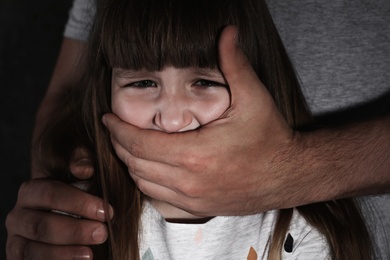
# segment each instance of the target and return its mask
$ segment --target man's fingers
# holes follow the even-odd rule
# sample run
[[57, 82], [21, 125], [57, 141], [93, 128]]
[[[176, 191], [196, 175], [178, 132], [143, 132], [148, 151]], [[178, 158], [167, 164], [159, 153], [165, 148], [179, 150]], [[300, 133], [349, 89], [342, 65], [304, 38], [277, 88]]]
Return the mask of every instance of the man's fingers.
[[174, 191], [163, 186], [139, 177], [139, 176], [132, 174], [130, 174], [139, 189], [145, 194], [150, 197], [154, 198], [158, 197], [161, 201], [171, 202], [175, 202], [176, 205], [177, 203], [174, 198], [178, 197], [177, 196], [177, 195]]
[[101, 244], [107, 239], [107, 230], [104, 224], [100, 222], [82, 219], [78, 219], [71, 217], [54, 213], [26, 209], [13, 211], [7, 216], [6, 225], [9, 232], [28, 239], [45, 243], [49, 243], [55, 245], [69, 245], [76, 244], [80, 245]]
[[88, 150], [84, 147], [77, 147], [72, 153], [69, 165], [70, 172], [72, 173], [75, 178], [79, 179], [84, 180], [88, 179], [92, 177], [94, 173], [94, 170], [91, 158], [91, 155]]
[[138, 158], [128, 153], [126, 149], [119, 144], [120, 143], [115, 142], [115, 147], [116, 152], [119, 157], [126, 165], [128, 169], [129, 173], [134, 174], [140, 176], [144, 179], [153, 182], [158, 183], [163, 186], [171, 188], [178, 185], [178, 181], [180, 184], [181, 179], [177, 177], [177, 172], [180, 172], [180, 169], [175, 166], [170, 165]]
[[[142, 192], [150, 197], [155, 198], [158, 200], [166, 202], [176, 207], [183, 209], [188, 212], [198, 216], [203, 216], [204, 214], [202, 210], [204, 205], [201, 199], [197, 197], [192, 197], [187, 194], [192, 192], [190, 191], [184, 193], [179, 190], [173, 190], [169, 188], [163, 186], [158, 183], [155, 183], [144, 179], [138, 176], [130, 174], [134, 180], [139, 188]], [[192, 185], [191, 186], [180, 187], [184, 190], [191, 189]]]
[[[20, 237], [16, 236], [8, 239], [6, 247], [6, 256], [8, 260], [23, 260], [27, 259], [34, 260], [54, 260], [83, 259], [93, 259], [93, 254], [91, 249], [87, 247], [83, 246], [58, 246], [50, 245], [43, 243], [34, 242], [27, 239]], [[39, 254], [35, 253], [39, 251]]]
[[110, 212], [106, 212], [101, 198], [94, 196], [69, 185], [61, 182], [43, 179], [36, 179], [23, 183], [19, 191], [18, 202], [22, 208], [41, 209], [45, 209], [62, 211], [93, 220], [101, 221], [105, 221], [113, 216], [113, 212], [112, 208], [107, 209]]
[[[103, 117], [103, 122], [110, 132], [113, 143], [117, 142], [130, 153], [135, 157], [163, 163], [169, 162], [169, 164], [176, 166], [180, 164], [174, 158], [179, 158], [187, 153], [187, 148], [181, 144], [186, 143], [193, 143], [198, 134], [193, 131], [182, 133], [176, 133], [168, 134], [160, 131], [150, 130], [142, 130], [123, 121], [120, 118], [113, 114], [105, 114]], [[126, 161], [126, 155], [123, 154], [119, 157], [124, 161]], [[163, 154], [161, 151], [161, 147], [172, 148], [170, 149], [165, 149]]]
[[[102, 200], [67, 184], [47, 179], [35, 179], [23, 184], [19, 191], [18, 200], [15, 207], [8, 215], [6, 221], [6, 225], [8, 234], [7, 247], [7, 255], [8, 259], [22, 259], [29, 256], [40, 257], [35, 259], [77, 259], [69, 256], [92, 256], [90, 248], [84, 247], [68, 247], [68, 245], [96, 245], [101, 244], [107, 239], [108, 233], [106, 226], [101, 222], [113, 216], [112, 209], [110, 209], [108, 214], [105, 214]], [[71, 217], [69, 213], [89, 219], [77, 218]], [[39, 250], [40, 255], [30, 254], [35, 250]]]
[[[161, 139], [158, 136], [162, 133], [151, 131], [146, 140], [144, 132], [138, 128], [123, 121], [120, 118], [113, 114], [105, 114], [102, 120], [104, 124], [108, 129], [110, 131], [113, 143], [118, 140], [120, 140], [120, 145], [130, 152], [133, 156], [141, 158], [145, 158], [147, 156], [147, 152], [150, 148], [152, 153], [153, 147], [150, 145], [154, 142], [152, 141]], [[122, 161], [126, 161], [126, 154], [121, 154]]]

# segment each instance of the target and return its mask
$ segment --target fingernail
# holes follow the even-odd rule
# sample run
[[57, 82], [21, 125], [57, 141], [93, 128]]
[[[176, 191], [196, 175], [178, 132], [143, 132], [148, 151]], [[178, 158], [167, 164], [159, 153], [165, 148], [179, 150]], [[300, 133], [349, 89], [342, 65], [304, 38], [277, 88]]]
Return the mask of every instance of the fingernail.
[[83, 260], [92, 259], [91, 255], [89, 250], [85, 249], [80, 249], [78, 250], [74, 253], [73, 260]]
[[106, 230], [104, 226], [102, 226], [98, 228], [92, 233], [92, 237], [95, 242], [102, 243], [107, 239], [107, 234]]
[[100, 221], [106, 221], [106, 217], [105, 212], [103, 209], [98, 209], [97, 212], [97, 216]]
[[107, 220], [106, 214], [104, 209], [98, 209], [96, 214], [97, 214], [98, 219], [102, 221], [106, 221], [112, 219], [114, 214], [113, 211], [112, 207], [110, 205], [109, 207], [108, 214], [108, 218]]

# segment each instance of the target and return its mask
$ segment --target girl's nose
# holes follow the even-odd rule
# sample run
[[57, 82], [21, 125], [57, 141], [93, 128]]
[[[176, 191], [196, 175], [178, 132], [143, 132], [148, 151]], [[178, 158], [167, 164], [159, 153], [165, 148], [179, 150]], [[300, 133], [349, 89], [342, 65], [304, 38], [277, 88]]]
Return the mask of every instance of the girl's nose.
[[192, 112], [189, 107], [189, 101], [184, 101], [174, 100], [170, 100], [162, 101], [159, 106], [154, 117], [154, 123], [159, 129], [168, 133], [179, 132], [191, 130], [196, 128], [200, 126], [200, 125], [194, 114]]

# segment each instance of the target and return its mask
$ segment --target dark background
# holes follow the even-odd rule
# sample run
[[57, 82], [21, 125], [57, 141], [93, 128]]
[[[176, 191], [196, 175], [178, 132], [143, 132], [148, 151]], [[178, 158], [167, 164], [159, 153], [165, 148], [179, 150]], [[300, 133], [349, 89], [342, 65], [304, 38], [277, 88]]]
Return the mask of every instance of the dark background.
[[53, 69], [61, 43], [63, 30], [68, 15], [68, 11], [72, 4], [72, 0], [42, 0], [38, 1], [24, 0], [0, 0], [0, 111], [1, 115], [0, 124], [0, 179], [1, 226], [0, 233], [1, 244], [0, 259], [5, 258], [5, 251], [6, 231], [4, 222], [7, 214], [12, 208], [16, 201], [18, 188], [23, 181], [29, 179], [30, 165], [30, 140], [36, 111], [42, 99]]

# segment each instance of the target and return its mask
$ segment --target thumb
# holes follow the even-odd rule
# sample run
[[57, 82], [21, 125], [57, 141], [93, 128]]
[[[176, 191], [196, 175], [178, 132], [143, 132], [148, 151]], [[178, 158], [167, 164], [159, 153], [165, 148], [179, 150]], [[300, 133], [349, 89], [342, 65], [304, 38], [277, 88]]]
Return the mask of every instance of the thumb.
[[261, 82], [246, 56], [237, 43], [238, 32], [235, 26], [230, 25], [225, 27], [221, 34], [219, 42], [219, 64], [222, 72], [230, 88], [231, 94], [231, 108], [234, 110], [238, 110], [249, 105], [262, 103], [264, 105], [269, 104], [269, 101], [273, 103], [272, 98], [265, 86]]
[[72, 175], [77, 179], [84, 180], [88, 179], [92, 177], [94, 173], [94, 169], [92, 161], [92, 156], [90, 152], [86, 147], [80, 146], [75, 148], [76, 149], [72, 152], [69, 164], [69, 169]]

